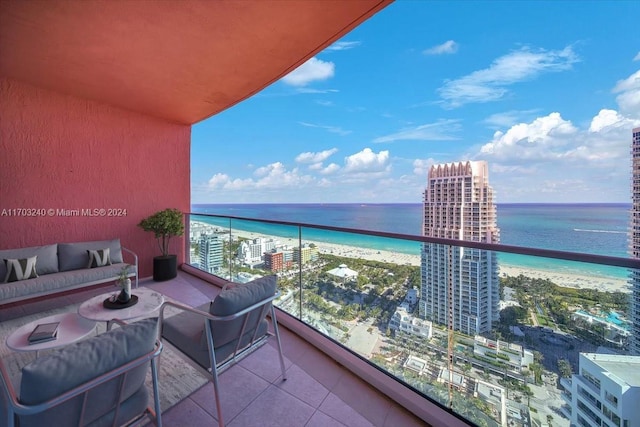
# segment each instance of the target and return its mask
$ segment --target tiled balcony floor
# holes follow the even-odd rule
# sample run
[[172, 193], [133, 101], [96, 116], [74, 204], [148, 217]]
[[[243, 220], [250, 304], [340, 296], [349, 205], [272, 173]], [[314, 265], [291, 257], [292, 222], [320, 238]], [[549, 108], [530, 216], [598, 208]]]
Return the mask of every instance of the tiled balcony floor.
[[[284, 427], [380, 426], [399, 427], [424, 426], [425, 423], [348, 371], [301, 338], [281, 326], [280, 330], [288, 379], [282, 382], [276, 347], [276, 339], [270, 339], [268, 344], [222, 374], [220, 380], [223, 393], [222, 406], [226, 422], [229, 427], [273, 426]], [[212, 384], [209, 382], [182, 401], [163, 413], [162, 419], [164, 427], [179, 427], [218, 426]], [[198, 278], [180, 271], [177, 278], [166, 282], [141, 281], [139, 285], [152, 288], [174, 299], [193, 306], [202, 304], [213, 299], [220, 289]], [[95, 290], [2, 309], [1, 319], [16, 317], [58, 306], [84, 301], [94, 294], [103, 293], [104, 289]]]
[[[222, 407], [226, 422], [229, 427], [273, 426], [282, 427], [380, 426], [397, 427], [425, 426], [423, 422], [352, 374], [311, 345], [280, 325], [284, 357], [288, 379], [282, 382], [275, 339], [269, 340], [269, 345], [257, 351], [221, 375], [220, 381], [223, 392]], [[217, 422], [212, 383], [209, 383], [163, 414], [163, 425], [167, 427], [198, 426], [215, 426]], [[157, 283], [151, 282], [146, 285], [172, 298], [193, 306], [202, 304], [210, 300], [218, 293], [219, 289], [187, 273], [180, 272], [178, 278], [171, 281]]]

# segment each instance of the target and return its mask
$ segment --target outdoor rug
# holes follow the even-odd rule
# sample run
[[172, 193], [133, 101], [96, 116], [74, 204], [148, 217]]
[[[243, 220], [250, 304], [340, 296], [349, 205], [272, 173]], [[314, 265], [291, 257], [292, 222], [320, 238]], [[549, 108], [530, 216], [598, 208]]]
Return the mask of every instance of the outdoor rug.
[[[198, 389], [207, 382], [207, 378], [190, 364], [174, 349], [166, 344], [158, 360], [158, 375], [159, 391], [162, 411], [165, 411]], [[29, 322], [51, 315], [66, 312], [77, 311], [78, 303], [64, 307], [45, 311], [39, 313], [0, 322], [0, 357], [8, 370], [15, 388], [19, 393], [19, 374], [21, 368], [35, 359], [36, 352], [14, 352], [6, 347], [5, 340], [12, 331]], [[149, 405], [153, 408], [151, 375], [149, 370], [146, 383], [150, 394]], [[106, 322], [97, 322], [97, 332], [102, 334], [106, 329]], [[56, 350], [39, 351], [39, 357], [44, 357], [48, 352]], [[174, 307], [168, 307], [165, 316], [175, 314], [168, 311]], [[165, 300], [170, 299], [165, 296]]]

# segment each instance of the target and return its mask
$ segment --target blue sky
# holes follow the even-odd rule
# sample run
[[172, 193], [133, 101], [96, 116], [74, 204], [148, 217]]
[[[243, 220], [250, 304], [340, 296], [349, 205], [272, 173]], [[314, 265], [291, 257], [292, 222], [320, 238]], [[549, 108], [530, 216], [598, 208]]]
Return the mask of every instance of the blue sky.
[[247, 100], [192, 127], [192, 203], [421, 203], [430, 165], [469, 160], [487, 160], [498, 203], [535, 202], [630, 202], [631, 174], [630, 144], [632, 127], [640, 127], [640, 1], [402, 1], [395, 2], [287, 76]]

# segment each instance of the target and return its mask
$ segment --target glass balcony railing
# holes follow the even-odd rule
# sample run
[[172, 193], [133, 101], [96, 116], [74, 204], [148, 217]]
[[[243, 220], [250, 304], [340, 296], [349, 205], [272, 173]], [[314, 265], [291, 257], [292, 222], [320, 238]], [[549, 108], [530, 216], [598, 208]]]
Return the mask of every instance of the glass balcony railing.
[[358, 230], [324, 226], [211, 215], [188, 214], [188, 264], [222, 278], [244, 283], [260, 276], [277, 273], [281, 295], [276, 307], [301, 321], [381, 371], [400, 384], [473, 426], [541, 425], [553, 418], [553, 425], [569, 426], [570, 376], [578, 370], [578, 354], [606, 347], [622, 353], [628, 350], [632, 333], [630, 281], [640, 264], [638, 260]]

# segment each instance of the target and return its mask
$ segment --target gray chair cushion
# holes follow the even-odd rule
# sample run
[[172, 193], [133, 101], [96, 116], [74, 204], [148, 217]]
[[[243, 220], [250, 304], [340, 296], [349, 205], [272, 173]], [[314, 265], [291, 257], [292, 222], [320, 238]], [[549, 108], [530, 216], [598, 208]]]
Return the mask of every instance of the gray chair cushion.
[[[207, 369], [210, 367], [209, 356], [204, 335], [204, 327], [205, 317], [186, 311], [165, 319], [163, 323], [162, 336], [165, 339], [201, 366]], [[195, 308], [205, 312], [207, 311], [210, 303], [205, 304]]]
[[7, 272], [3, 259], [19, 259], [28, 258], [37, 255], [36, 268], [37, 275], [41, 275], [58, 272], [58, 258], [57, 254], [58, 248], [58, 244], [55, 244], [42, 246], [4, 250], [0, 250], [0, 281], [3, 281]]
[[211, 304], [210, 309], [210, 313], [217, 316], [226, 316], [231, 315], [248, 307], [264, 299], [274, 295], [276, 291], [277, 275], [271, 275], [265, 276], [243, 284], [237, 284], [219, 293]]
[[[261, 301], [274, 295], [276, 291], [277, 275], [270, 275], [242, 284], [238, 284], [219, 293], [210, 306], [210, 313], [217, 316], [226, 316], [234, 314]], [[244, 321], [244, 316], [231, 321], [211, 321], [211, 325], [215, 348], [217, 361], [222, 362], [233, 353], [238, 344], [237, 339], [240, 335]], [[258, 338], [265, 334], [267, 330], [267, 324], [264, 319], [270, 308], [269, 303], [262, 312], [260, 308], [250, 313], [239, 348], [249, 345], [254, 335]]]
[[62, 243], [58, 244], [58, 253], [59, 271], [64, 271], [81, 269], [86, 268], [89, 264], [89, 257], [88, 250], [96, 250], [110, 248], [110, 259], [113, 264], [121, 263], [123, 262], [121, 246], [119, 238], [111, 240], [71, 243]]
[[[20, 402], [31, 405], [41, 403], [112, 370], [153, 350], [157, 334], [157, 318], [151, 318], [120, 327], [93, 338], [70, 345], [37, 359], [23, 368], [20, 389]], [[21, 417], [20, 427], [50, 424], [51, 420], [56, 420], [57, 425], [77, 425], [82, 401], [80, 396], [38, 415]], [[118, 377], [92, 390], [88, 402], [84, 421], [87, 423], [96, 422], [111, 413], [118, 393]], [[147, 407], [146, 390], [144, 382], [149, 367], [145, 364], [129, 372], [121, 400], [124, 401], [132, 397], [143, 404], [134, 406], [128, 401], [123, 413], [141, 413]], [[146, 393], [141, 398], [140, 393]]]
[[[200, 365], [206, 369], [210, 368], [210, 364], [206, 336], [204, 332], [204, 317], [188, 312], [184, 312], [166, 319], [163, 324], [162, 336]], [[202, 311], [208, 311], [215, 316], [226, 316], [234, 314], [275, 294], [277, 281], [277, 276], [273, 275], [260, 278], [244, 284], [235, 284], [224, 290], [211, 303], [196, 307]], [[222, 363], [234, 353], [242, 327], [243, 317], [230, 321], [211, 321], [217, 364]], [[269, 303], [262, 317], [259, 310], [251, 313], [243, 336], [238, 349], [242, 349], [250, 344], [255, 332], [256, 339], [266, 335], [268, 328], [268, 323], [265, 318], [271, 305]]]

